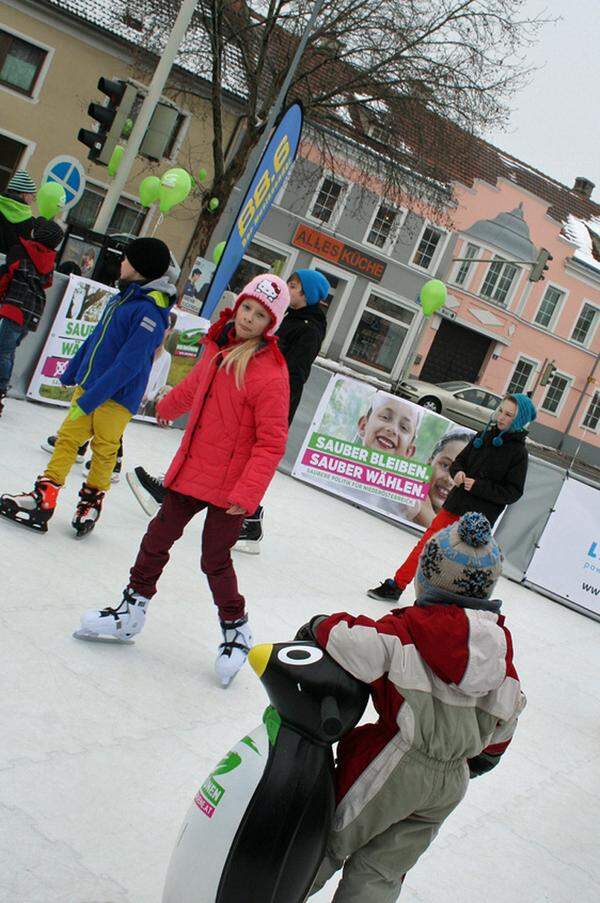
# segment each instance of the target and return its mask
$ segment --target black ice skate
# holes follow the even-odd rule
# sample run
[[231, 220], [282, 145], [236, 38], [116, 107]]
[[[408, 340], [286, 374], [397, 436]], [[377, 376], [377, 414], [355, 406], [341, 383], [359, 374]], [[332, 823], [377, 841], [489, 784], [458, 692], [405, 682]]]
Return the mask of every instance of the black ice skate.
[[381, 601], [388, 602], [395, 602], [399, 600], [402, 593], [402, 591], [397, 585], [393, 578], [387, 578], [377, 587], [367, 590], [367, 595], [371, 598]]
[[[51, 436], [41, 442], [41, 448], [46, 451], [52, 454], [55, 450], [57, 438], [56, 434]], [[85, 442], [82, 446], [78, 448], [76, 460], [79, 464], [84, 461], [89, 442]]]
[[0, 514], [16, 522], [40, 532], [47, 532], [48, 528], [47, 524], [54, 512], [58, 494], [61, 486], [48, 479], [39, 476], [32, 492], [13, 495], [4, 494], [0, 496]]
[[126, 477], [128, 483], [134, 495], [145, 512], [151, 517], [155, 515], [163, 502], [167, 491], [164, 486], [162, 479], [151, 475], [142, 466], [134, 467], [134, 471], [127, 472]]
[[260, 554], [260, 549], [259, 544], [262, 540], [263, 536], [263, 529], [262, 525], [263, 519], [263, 509], [260, 505], [254, 514], [244, 519], [243, 525], [238, 540], [234, 546], [234, 550], [248, 554]]
[[82, 538], [91, 532], [95, 526], [100, 516], [105, 492], [95, 488], [91, 487], [85, 482], [81, 488], [79, 494], [80, 501], [78, 502], [72, 525], [76, 532], [76, 538]]

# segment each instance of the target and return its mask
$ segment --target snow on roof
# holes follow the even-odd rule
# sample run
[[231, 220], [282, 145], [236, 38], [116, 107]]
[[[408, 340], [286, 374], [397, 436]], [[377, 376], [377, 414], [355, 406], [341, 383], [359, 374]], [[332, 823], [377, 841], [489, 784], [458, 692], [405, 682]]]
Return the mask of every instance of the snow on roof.
[[577, 247], [573, 257], [600, 272], [600, 217], [593, 217], [587, 221], [582, 220], [570, 214], [563, 226], [563, 235]]
[[[149, 13], [143, 2], [133, 0], [43, 0], [48, 4], [128, 42], [156, 54], [160, 55], [167, 40], [170, 23], [167, 17], [157, 5], [155, 13]], [[185, 71], [211, 81], [210, 46], [208, 36], [203, 28], [192, 25], [188, 30], [175, 61], [176, 65]], [[223, 68], [223, 87], [234, 95], [245, 98], [248, 93], [243, 73], [243, 68], [239, 50], [229, 44], [225, 51], [225, 60]], [[134, 27], [138, 20], [142, 28]]]
[[388, 115], [390, 112], [388, 104], [384, 100], [370, 97], [369, 95], [363, 95], [355, 94], [356, 100], [380, 115]]
[[348, 106], [348, 99], [341, 95], [335, 95], [332, 99], [333, 112], [348, 125], [354, 129], [354, 124]]

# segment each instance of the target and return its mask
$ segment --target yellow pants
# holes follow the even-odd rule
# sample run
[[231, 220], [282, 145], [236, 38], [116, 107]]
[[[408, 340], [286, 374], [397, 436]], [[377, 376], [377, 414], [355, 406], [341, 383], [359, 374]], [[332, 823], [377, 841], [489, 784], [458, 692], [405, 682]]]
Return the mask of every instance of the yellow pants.
[[[90, 414], [86, 414], [73, 421], [67, 416], [58, 433], [54, 452], [43, 476], [61, 485], [65, 483], [68, 474], [76, 459], [78, 448], [91, 438], [92, 455], [90, 469], [86, 481], [89, 486], [102, 490], [109, 490], [111, 475], [115, 464], [121, 438], [132, 415], [128, 409], [113, 400], [108, 400]], [[83, 394], [83, 389], [76, 387], [72, 397], [72, 404]]]

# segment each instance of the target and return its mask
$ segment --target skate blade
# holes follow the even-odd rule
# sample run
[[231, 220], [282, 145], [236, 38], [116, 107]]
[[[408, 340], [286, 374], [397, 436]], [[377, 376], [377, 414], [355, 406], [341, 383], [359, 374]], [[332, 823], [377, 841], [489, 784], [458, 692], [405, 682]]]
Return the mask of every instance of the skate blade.
[[36, 523], [30, 519], [30, 517], [22, 512], [23, 516], [18, 516], [20, 514], [9, 509], [2, 507], [0, 510], [0, 515], [13, 522], [21, 526], [29, 528], [35, 532], [44, 533], [48, 532], [48, 528], [47, 523]]
[[81, 540], [88, 536], [92, 532], [94, 528], [95, 524], [85, 528], [80, 528], [74, 527], [75, 531], [75, 540]]
[[256, 555], [260, 554], [260, 546], [259, 541], [247, 541], [241, 540], [236, 543], [233, 548], [233, 551], [241, 552], [242, 553], [252, 555]]
[[108, 635], [103, 635], [81, 629], [80, 629], [73, 632], [72, 636], [77, 639], [88, 642], [109, 644], [118, 645], [134, 645], [135, 641], [131, 638], [121, 638]]
[[144, 511], [149, 517], [153, 517], [158, 513], [160, 506], [150, 494], [145, 491], [139, 482], [134, 472], [126, 472], [126, 480], [133, 494]]

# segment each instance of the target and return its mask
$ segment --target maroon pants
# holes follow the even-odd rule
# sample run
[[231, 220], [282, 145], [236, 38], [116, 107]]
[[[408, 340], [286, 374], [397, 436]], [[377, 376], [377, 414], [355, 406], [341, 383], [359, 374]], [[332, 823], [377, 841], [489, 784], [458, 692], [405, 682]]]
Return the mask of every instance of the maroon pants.
[[222, 620], [232, 621], [242, 616], [245, 610], [245, 599], [239, 592], [230, 552], [238, 538], [243, 524], [244, 515], [228, 515], [224, 509], [180, 493], [168, 490], [159, 512], [151, 522], [143, 539], [135, 562], [130, 572], [130, 587], [150, 599], [155, 593], [158, 580], [169, 559], [171, 546], [181, 537], [188, 522], [201, 510], [207, 509], [202, 539], [201, 569], [206, 574], [213, 598]]
[[441, 508], [429, 527], [421, 537], [401, 566], [397, 570], [394, 578], [396, 583], [400, 590], [404, 590], [413, 580], [418, 567], [419, 558], [425, 545], [433, 535], [460, 519], [459, 516], [452, 513]]

